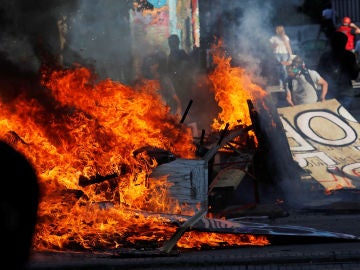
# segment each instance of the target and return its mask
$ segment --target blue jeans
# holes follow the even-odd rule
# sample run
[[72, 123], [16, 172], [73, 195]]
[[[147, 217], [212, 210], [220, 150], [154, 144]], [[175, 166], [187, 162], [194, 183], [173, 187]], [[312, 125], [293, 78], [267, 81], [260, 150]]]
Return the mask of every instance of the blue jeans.
[[279, 70], [278, 70], [280, 77], [279, 75], [279, 79], [280, 85], [284, 87], [285, 89], [285, 83], [288, 76], [287, 73], [286, 66], [281, 63], [282, 62], [288, 61], [290, 57], [289, 54], [277, 54], [276, 52], [275, 57], [279, 64]]

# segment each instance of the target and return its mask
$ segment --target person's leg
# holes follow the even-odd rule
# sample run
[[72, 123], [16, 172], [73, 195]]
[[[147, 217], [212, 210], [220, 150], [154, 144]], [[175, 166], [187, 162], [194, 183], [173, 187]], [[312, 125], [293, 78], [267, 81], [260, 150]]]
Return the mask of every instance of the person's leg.
[[285, 83], [287, 79], [287, 75], [286, 66], [287, 65], [283, 64], [284, 62], [288, 61], [288, 55], [286, 54], [278, 54], [277, 57], [278, 61], [280, 64], [280, 73], [279, 71], [280, 77], [279, 79], [280, 83], [280, 88], [281, 90], [285, 90]]

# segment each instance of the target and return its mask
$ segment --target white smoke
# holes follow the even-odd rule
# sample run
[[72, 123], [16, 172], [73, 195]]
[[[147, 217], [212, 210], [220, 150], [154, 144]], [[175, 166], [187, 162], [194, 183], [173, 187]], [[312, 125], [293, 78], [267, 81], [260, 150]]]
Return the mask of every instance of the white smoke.
[[125, 81], [130, 66], [131, 42], [130, 28], [128, 18], [130, 4], [126, 1], [109, 0], [103, 1], [92, 1], [80, 0], [78, 3], [78, 8], [73, 12], [73, 16], [68, 19], [69, 31], [68, 42], [71, 50], [76, 51], [82, 58], [86, 59], [95, 65], [96, 71], [103, 77], [110, 77], [118, 80]]

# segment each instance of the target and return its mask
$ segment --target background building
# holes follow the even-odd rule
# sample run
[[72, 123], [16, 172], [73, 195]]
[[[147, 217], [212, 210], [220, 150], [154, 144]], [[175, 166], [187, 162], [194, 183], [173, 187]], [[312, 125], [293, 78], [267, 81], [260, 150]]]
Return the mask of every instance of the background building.
[[339, 18], [342, 18], [346, 16], [351, 18], [354, 22], [360, 22], [360, 1], [356, 0], [331, 0], [333, 8], [337, 11], [337, 13]]

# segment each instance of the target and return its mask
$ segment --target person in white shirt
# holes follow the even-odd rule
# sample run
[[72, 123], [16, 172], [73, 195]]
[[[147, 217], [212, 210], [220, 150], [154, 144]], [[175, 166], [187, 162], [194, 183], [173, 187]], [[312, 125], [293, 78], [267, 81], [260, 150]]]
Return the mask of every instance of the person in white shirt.
[[293, 54], [290, 42], [290, 38], [286, 34], [284, 26], [280, 25], [278, 25], [275, 29], [276, 35], [272, 36], [269, 40], [275, 57], [279, 64], [280, 69], [279, 70], [280, 77], [279, 78], [280, 87], [283, 91], [285, 88], [285, 83], [287, 78], [287, 74], [286, 67], [289, 63], [291, 55]]
[[[287, 68], [288, 75], [286, 93], [286, 99], [288, 103], [292, 106], [302, 104], [309, 104], [317, 102], [320, 98], [320, 101], [324, 101], [328, 90], [328, 84], [326, 80], [322, 78], [318, 72], [314, 70], [307, 69], [301, 57], [297, 56], [292, 60], [292, 62]], [[321, 91], [320, 95], [318, 95], [318, 91]]]

